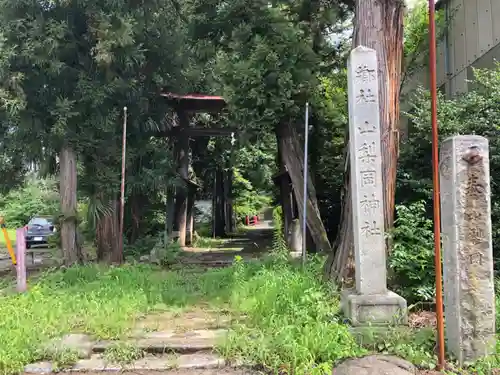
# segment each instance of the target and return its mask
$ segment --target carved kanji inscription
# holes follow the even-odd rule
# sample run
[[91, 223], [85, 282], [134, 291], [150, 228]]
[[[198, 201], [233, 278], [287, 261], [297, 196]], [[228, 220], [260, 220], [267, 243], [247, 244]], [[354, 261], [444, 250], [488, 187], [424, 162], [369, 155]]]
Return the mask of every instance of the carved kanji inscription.
[[361, 89], [360, 88], [359, 93], [356, 97], [356, 103], [359, 104], [364, 104], [375, 103], [375, 96], [372, 91], [371, 89]]

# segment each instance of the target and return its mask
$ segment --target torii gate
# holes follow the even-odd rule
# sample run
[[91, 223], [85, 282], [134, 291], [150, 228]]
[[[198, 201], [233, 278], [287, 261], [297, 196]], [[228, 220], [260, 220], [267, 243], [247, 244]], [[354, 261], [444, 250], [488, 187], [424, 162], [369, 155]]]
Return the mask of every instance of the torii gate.
[[[200, 187], [193, 181], [189, 180], [189, 137], [233, 136], [238, 130], [229, 128], [216, 128], [190, 127], [189, 115], [196, 112], [213, 113], [219, 113], [226, 105], [226, 101], [221, 97], [196, 94], [182, 95], [171, 93], [162, 93], [162, 95], [177, 113], [179, 120], [179, 125], [173, 127], [165, 132], [160, 132], [158, 136], [169, 136], [177, 139], [174, 149], [174, 156], [177, 162], [178, 173], [186, 185], [186, 189], [179, 189], [174, 193], [173, 188], [169, 189], [167, 200], [167, 213], [166, 232], [169, 237], [174, 237], [174, 227], [178, 231], [179, 245], [184, 247], [188, 243], [192, 243], [194, 214], [194, 205], [195, 195]], [[232, 202], [231, 198], [232, 182], [232, 172], [225, 175], [223, 171], [219, 171], [215, 174], [214, 183], [213, 214], [213, 236], [221, 236], [232, 230]]]

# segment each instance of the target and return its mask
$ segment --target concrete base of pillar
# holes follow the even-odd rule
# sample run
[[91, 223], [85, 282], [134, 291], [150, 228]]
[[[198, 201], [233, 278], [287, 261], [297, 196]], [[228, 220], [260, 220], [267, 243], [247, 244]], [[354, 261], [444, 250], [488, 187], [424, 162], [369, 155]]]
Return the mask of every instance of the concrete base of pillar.
[[375, 325], [388, 325], [392, 324], [399, 325], [404, 325], [408, 324], [407, 305], [406, 299], [390, 291], [384, 294], [368, 295], [360, 295], [354, 290], [344, 290], [341, 294], [341, 307], [346, 317], [350, 319], [352, 326], [359, 326], [372, 324]]

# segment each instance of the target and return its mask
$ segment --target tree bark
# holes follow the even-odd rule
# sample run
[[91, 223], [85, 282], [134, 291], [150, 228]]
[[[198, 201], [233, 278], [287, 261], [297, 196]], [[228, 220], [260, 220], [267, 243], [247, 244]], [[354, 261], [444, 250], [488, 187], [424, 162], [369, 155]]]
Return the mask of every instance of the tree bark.
[[148, 207], [148, 197], [142, 194], [138, 193], [133, 193], [130, 197], [128, 201], [130, 210], [131, 218], [132, 219], [130, 231], [128, 237], [128, 244], [133, 244], [140, 237], [141, 233], [141, 225], [145, 207]]
[[120, 204], [118, 200], [114, 198], [113, 203], [113, 210], [109, 215], [105, 215], [99, 218], [96, 227], [96, 236], [97, 258], [98, 261], [103, 261], [112, 264], [120, 263], [123, 262], [123, 254], [120, 247], [119, 234], [119, 210]]
[[[355, 21], [355, 26], [353, 38], [353, 48], [362, 45], [376, 50], [378, 62], [379, 88], [379, 103], [381, 135], [382, 162], [384, 191], [384, 224], [386, 232], [392, 228], [394, 220], [396, 177], [396, 172], [399, 149], [399, 101], [401, 72], [403, 53], [403, 36], [404, 2], [400, 0], [356, 0]], [[340, 226], [335, 244], [336, 253], [331, 253], [325, 265], [325, 275], [329, 278], [337, 281], [341, 281], [352, 276], [353, 268], [348, 266], [351, 262], [353, 250], [353, 238], [352, 215], [349, 171], [349, 155], [347, 149], [349, 140], [348, 131], [346, 131], [346, 147], [345, 158], [346, 164], [342, 197], [342, 206]]]
[[[289, 124], [281, 124], [277, 130], [277, 139], [280, 145], [280, 149], [282, 160], [287, 169], [291, 179], [297, 202], [296, 203], [298, 208], [300, 221], [302, 222], [304, 207], [303, 199], [304, 197], [304, 190], [303, 181], [304, 175], [303, 166], [304, 162], [303, 149], [300, 144], [295, 129]], [[318, 209], [315, 187], [312, 182], [310, 174], [308, 172], [308, 188], [306, 205], [307, 213], [307, 225], [316, 246], [320, 250], [327, 252], [331, 251], [330, 243]]]
[[174, 227], [175, 205], [175, 188], [173, 185], [169, 185], [167, 189], [166, 214], [165, 212], [166, 217], [165, 228], [168, 239], [171, 239], [172, 233]]
[[279, 178], [278, 182], [280, 194], [280, 201], [282, 209], [283, 231], [288, 246], [292, 248], [290, 233], [291, 225], [293, 219], [292, 202], [292, 193], [290, 185], [289, 176], [283, 161], [281, 147], [278, 141], [278, 159], [277, 161], [279, 173]]
[[63, 259], [64, 264], [68, 266], [83, 262], [83, 256], [77, 238], [77, 180], [76, 155], [72, 147], [66, 144], [61, 149], [59, 162], [60, 164], [60, 200], [62, 217], [61, 228], [61, 243]]

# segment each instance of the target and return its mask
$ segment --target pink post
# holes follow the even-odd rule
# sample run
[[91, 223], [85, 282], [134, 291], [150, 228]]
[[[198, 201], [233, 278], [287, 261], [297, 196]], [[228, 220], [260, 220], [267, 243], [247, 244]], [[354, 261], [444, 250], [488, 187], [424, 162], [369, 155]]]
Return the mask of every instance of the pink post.
[[17, 262], [16, 266], [17, 278], [17, 288], [18, 292], [25, 292], [27, 288], [26, 277], [26, 265], [25, 258], [26, 254], [25, 233], [25, 228], [21, 228], [16, 230], [16, 252]]

